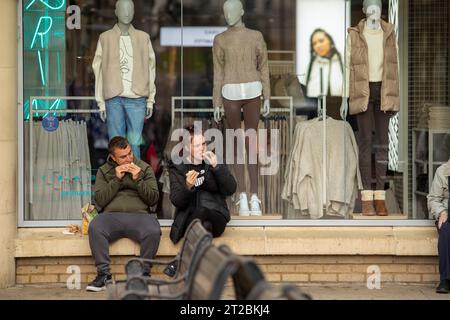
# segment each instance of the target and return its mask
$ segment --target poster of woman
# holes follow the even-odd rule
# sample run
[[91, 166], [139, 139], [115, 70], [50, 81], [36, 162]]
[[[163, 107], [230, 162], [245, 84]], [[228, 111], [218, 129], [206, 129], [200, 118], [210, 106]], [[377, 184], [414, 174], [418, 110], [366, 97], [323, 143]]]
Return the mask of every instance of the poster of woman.
[[323, 0], [319, 1], [311, 0], [297, 0], [297, 70], [299, 70], [299, 80], [306, 88], [306, 97], [315, 98], [323, 94], [329, 96], [342, 96], [344, 81], [344, 63], [343, 54], [345, 53], [346, 31], [350, 21], [349, 10], [345, 0]]
[[318, 28], [312, 32], [310, 43], [311, 50], [310, 57], [310, 61], [307, 73], [306, 81], [307, 95], [309, 97], [318, 97], [322, 93], [328, 96], [342, 96], [343, 80], [343, 64], [341, 55], [336, 48], [333, 39], [329, 33], [322, 29]]

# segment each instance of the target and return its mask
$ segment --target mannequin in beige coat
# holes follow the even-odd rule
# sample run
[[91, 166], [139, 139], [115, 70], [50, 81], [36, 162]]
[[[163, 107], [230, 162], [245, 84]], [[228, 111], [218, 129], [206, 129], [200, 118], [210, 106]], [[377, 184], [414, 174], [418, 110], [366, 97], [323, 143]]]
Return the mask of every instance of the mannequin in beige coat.
[[[363, 215], [375, 215], [384, 216], [388, 214], [385, 205], [385, 193], [384, 189], [388, 158], [388, 137], [390, 117], [400, 109], [399, 93], [397, 47], [394, 26], [381, 19], [382, 5], [382, 0], [363, 0], [363, 11], [367, 17], [356, 26], [348, 29], [349, 35], [347, 40], [346, 57], [346, 83], [341, 110], [341, 114], [344, 120], [348, 111], [355, 116], [358, 124], [358, 130], [356, 134], [359, 150], [360, 167], [364, 188], [361, 194]], [[374, 192], [372, 189], [372, 166], [375, 166], [376, 188]], [[372, 165], [372, 149], [375, 144], [375, 163]], [[350, 98], [350, 106], [347, 105], [347, 98]]]

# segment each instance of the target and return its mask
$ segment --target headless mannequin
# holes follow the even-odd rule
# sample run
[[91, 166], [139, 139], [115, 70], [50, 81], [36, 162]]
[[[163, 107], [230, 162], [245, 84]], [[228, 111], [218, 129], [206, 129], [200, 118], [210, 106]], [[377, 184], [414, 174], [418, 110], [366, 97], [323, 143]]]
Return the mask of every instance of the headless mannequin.
[[[134, 5], [133, 1], [129, 0], [118, 0], [116, 4], [116, 9], [114, 12], [117, 18], [117, 25], [121, 32], [122, 36], [129, 36], [129, 30], [134, 17]], [[101, 111], [100, 116], [103, 122], [106, 121], [105, 101], [101, 99], [97, 99], [97, 103]], [[147, 102], [146, 116], [145, 118], [147, 119], [151, 117], [153, 113], [153, 108], [154, 102], [149, 98]], [[96, 97], [101, 97], [103, 93], [96, 92]]]
[[[102, 34], [97, 45], [97, 49], [93, 63], [93, 67], [96, 79], [95, 94], [100, 111], [101, 120], [106, 121], [107, 115], [110, 120], [107, 122], [110, 139], [117, 135], [128, 137], [134, 153], [138, 157], [140, 156], [139, 145], [144, 119], [150, 118], [153, 113], [154, 98], [156, 91], [154, 82], [155, 78], [155, 55], [148, 35], [141, 31], [134, 29], [131, 23], [134, 17], [134, 4], [132, 0], [117, 0], [115, 14], [118, 20], [117, 25]], [[111, 38], [118, 41], [121, 46], [111, 45]], [[116, 78], [122, 77], [121, 85], [115, 79], [107, 78], [108, 76]], [[143, 52], [148, 52], [148, 57], [139, 57]], [[118, 104], [118, 98], [122, 98], [122, 102]], [[138, 46], [147, 47], [144, 51]], [[145, 59], [149, 60], [142, 63]]]
[[[393, 41], [392, 25], [381, 20], [382, 5], [381, 0], [364, 0], [363, 11], [366, 16], [365, 21], [361, 21], [357, 27], [350, 28], [347, 42], [346, 67], [346, 86], [341, 109], [341, 116], [345, 120], [349, 109], [347, 99], [349, 95], [353, 102], [349, 111], [355, 115], [358, 126], [356, 134], [359, 150], [360, 169], [364, 189], [361, 193], [363, 215], [388, 215], [385, 206], [385, 193], [384, 189], [388, 158], [388, 139], [389, 123], [393, 108], [392, 104], [387, 97], [390, 92], [382, 90], [391, 90], [394, 85], [388, 82], [382, 83], [387, 79], [391, 80], [392, 74], [386, 75], [391, 70], [384, 70], [385, 66], [392, 62], [392, 56], [396, 55], [396, 48], [392, 45]], [[372, 191], [372, 149], [375, 144], [375, 163], [376, 191]], [[349, 83], [357, 78], [361, 80], [361, 76], [367, 77], [369, 93], [368, 100], [361, 83]], [[357, 64], [361, 62], [366, 64], [364, 71]], [[353, 80], [350, 80], [350, 66], [352, 66]], [[368, 101], [366, 106], [362, 101]]]
[[[240, 27], [244, 26], [242, 19], [244, 12], [242, 4], [240, 1], [226, 1], [224, 5], [224, 15], [226, 20], [229, 27]], [[214, 106], [214, 118], [217, 123], [222, 119], [221, 108], [222, 106]], [[263, 112], [263, 116], [267, 116], [270, 112], [270, 100], [266, 99], [264, 102]]]
[[[214, 118], [216, 122], [220, 121], [222, 116], [221, 109], [223, 106], [226, 116], [226, 124], [229, 129], [241, 129], [241, 116], [243, 110], [245, 129], [257, 130], [260, 116], [260, 108], [261, 104], [260, 99], [262, 88], [262, 81], [245, 82], [239, 83], [223, 83], [220, 89], [222, 97], [221, 102], [214, 101]], [[231, 50], [239, 47], [235, 40], [245, 39], [247, 31], [254, 37], [255, 32], [245, 28], [242, 19], [244, 12], [241, 1], [237, 0], [227, 0], [224, 5], [224, 16], [230, 28], [223, 34], [227, 33], [227, 41], [221, 44]], [[238, 184], [238, 189], [241, 195], [245, 194], [245, 185], [244, 181], [245, 171], [245, 165], [237, 163], [237, 144], [235, 144], [234, 156], [235, 172]], [[248, 164], [248, 169], [252, 198], [257, 197], [258, 187], [258, 168], [257, 164]], [[217, 74], [227, 67], [222, 65], [233, 58], [222, 56], [219, 64], [215, 54], [215, 74]], [[265, 95], [263, 114], [266, 117], [270, 112], [270, 102], [269, 97]], [[245, 144], [248, 158], [249, 152], [253, 152], [257, 154], [256, 146], [250, 146], [247, 138]], [[213, 50], [217, 50], [216, 41]], [[255, 148], [255, 150], [249, 151], [250, 147]], [[267, 83], [268, 81], [268, 68], [267, 70]], [[244, 137], [238, 137], [238, 139], [244, 139]], [[265, 61], [267, 61], [267, 53], [266, 54]], [[227, 52], [225, 49], [223, 55]]]
[[[381, 29], [381, 22], [380, 24], [382, 8], [377, 5], [371, 5], [366, 8], [368, 9], [363, 8], [363, 11], [366, 15], [366, 28], [373, 30], [377, 30]], [[347, 66], [346, 75], [346, 82], [345, 91], [343, 95], [342, 104], [340, 109], [341, 111], [341, 116], [344, 121], [347, 118], [348, 112], [348, 102], [347, 100], [349, 96], [349, 81], [350, 83], [349, 76], [348, 68]], [[348, 66], [349, 62], [347, 57], [346, 65]]]

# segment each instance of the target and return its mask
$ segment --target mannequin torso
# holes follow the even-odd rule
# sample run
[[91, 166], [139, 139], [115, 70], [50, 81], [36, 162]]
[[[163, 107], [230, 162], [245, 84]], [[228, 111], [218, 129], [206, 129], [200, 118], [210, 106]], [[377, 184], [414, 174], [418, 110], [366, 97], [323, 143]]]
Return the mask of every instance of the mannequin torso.
[[213, 47], [215, 72], [214, 94], [214, 99], [213, 103], [215, 110], [214, 117], [217, 123], [221, 119], [220, 109], [223, 105], [222, 101], [222, 97], [229, 100], [242, 100], [255, 98], [263, 94], [265, 99], [264, 104], [264, 115], [268, 115], [270, 111], [270, 86], [267, 61], [267, 51], [263, 36], [260, 32], [246, 28], [242, 21], [242, 17], [244, 13], [241, 2], [237, 0], [228, 0], [224, 5], [224, 16], [229, 26], [228, 30], [216, 36]]
[[[95, 94], [97, 103], [101, 111], [100, 115], [102, 120], [106, 121], [105, 100], [112, 98], [105, 93], [105, 86], [116, 88], [113, 90], [116, 96], [135, 99], [145, 97], [147, 98], [147, 105], [146, 118], [152, 117], [154, 100], [156, 94], [155, 81], [155, 56], [149, 36], [144, 32], [134, 29], [131, 23], [134, 17], [134, 5], [132, 0], [117, 0], [115, 13], [118, 21], [114, 28], [103, 33], [98, 42], [95, 57], [92, 66], [96, 77]], [[117, 61], [113, 63], [118, 65], [120, 78], [123, 79], [119, 85], [117, 82], [117, 75], [113, 75], [108, 72], [108, 77], [104, 75], [105, 71], [109, 66], [106, 62], [116, 56]], [[146, 62], [146, 57], [138, 57], [139, 63], [144, 65], [135, 66], [133, 55], [133, 51], [141, 55], [145, 52], [148, 57]], [[114, 45], [112, 49], [107, 46], [105, 41], [111, 37], [116, 38], [119, 45]], [[148, 48], [134, 48], [135, 45], [144, 45], [147, 43]], [[140, 87], [145, 86], [136, 91], [136, 86]], [[116, 73], [116, 66], [113, 71]]]

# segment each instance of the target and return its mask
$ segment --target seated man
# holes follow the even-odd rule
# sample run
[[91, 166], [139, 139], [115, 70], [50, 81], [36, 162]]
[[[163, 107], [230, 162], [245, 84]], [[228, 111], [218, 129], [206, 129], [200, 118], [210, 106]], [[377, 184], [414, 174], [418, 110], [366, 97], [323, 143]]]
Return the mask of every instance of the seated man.
[[448, 162], [442, 165], [437, 169], [428, 197], [428, 208], [431, 216], [435, 217], [439, 236], [438, 241], [439, 266], [440, 276], [440, 283], [436, 290], [437, 293], [450, 293], [450, 226], [448, 220], [450, 171], [450, 159]]
[[[134, 158], [131, 148], [127, 140], [122, 137], [114, 137], [109, 144], [109, 154], [107, 162], [98, 170], [95, 186], [95, 200], [100, 213], [90, 224], [88, 230], [90, 247], [97, 269], [97, 277], [87, 286], [86, 291], [100, 291], [104, 289], [106, 282], [112, 278], [110, 270], [109, 243], [122, 238], [129, 238], [140, 243], [141, 247], [140, 252], [142, 258], [151, 259], [155, 257], [160, 243], [161, 231], [159, 223], [155, 214], [150, 214], [150, 207], [157, 203], [159, 194], [155, 177], [151, 167], [143, 161]], [[150, 271], [150, 265], [146, 265], [145, 272], [147, 276]]]

